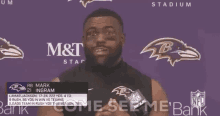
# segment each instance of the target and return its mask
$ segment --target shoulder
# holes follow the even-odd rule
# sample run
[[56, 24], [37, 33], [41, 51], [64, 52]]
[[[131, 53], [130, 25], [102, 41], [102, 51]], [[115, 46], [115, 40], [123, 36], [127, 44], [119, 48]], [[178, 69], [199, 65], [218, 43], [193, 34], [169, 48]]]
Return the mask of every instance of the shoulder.
[[160, 82], [155, 81], [157, 80], [152, 79], [152, 98], [153, 104], [156, 104], [155, 108], [154, 106], [150, 113], [150, 116], [169, 116], [169, 106], [167, 96], [165, 92], [161, 86], [162, 85], [158, 83]]
[[59, 77], [56, 77], [52, 79], [51, 82], [60, 82], [60, 81]]
[[164, 90], [159, 82], [153, 79], [151, 79], [152, 87], [152, 97], [153, 101], [163, 100], [167, 100], [167, 96]]
[[129, 63], [124, 62], [124, 66], [128, 67], [127, 68], [127, 72], [131, 75], [135, 75], [139, 77], [140, 77], [141, 81], [143, 79], [147, 79], [149, 81], [152, 79], [148, 76], [142, 73], [137, 69], [128, 64]]

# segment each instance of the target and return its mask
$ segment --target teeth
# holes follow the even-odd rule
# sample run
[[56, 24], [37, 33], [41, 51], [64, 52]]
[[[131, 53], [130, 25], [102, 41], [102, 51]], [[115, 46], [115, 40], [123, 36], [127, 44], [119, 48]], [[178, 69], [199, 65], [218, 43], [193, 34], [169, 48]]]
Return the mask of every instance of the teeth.
[[97, 52], [103, 51], [103, 49], [96, 49], [96, 53]]

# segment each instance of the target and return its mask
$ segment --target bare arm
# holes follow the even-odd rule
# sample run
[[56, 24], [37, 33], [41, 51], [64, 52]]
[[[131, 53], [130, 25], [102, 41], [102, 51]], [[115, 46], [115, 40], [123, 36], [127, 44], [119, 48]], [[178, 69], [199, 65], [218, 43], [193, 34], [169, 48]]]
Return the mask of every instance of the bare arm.
[[[37, 116], [64, 116], [62, 110], [62, 106], [56, 106], [58, 107], [50, 106], [40, 106], [38, 109]], [[52, 82], [60, 82], [59, 78], [57, 77], [53, 79], [52, 78]]]
[[150, 116], [169, 116], [168, 101], [165, 91], [163, 90], [160, 84], [156, 81], [152, 79], [152, 98], [153, 102], [156, 102], [157, 104], [156, 106], [158, 107], [152, 107], [152, 109], [150, 113]]

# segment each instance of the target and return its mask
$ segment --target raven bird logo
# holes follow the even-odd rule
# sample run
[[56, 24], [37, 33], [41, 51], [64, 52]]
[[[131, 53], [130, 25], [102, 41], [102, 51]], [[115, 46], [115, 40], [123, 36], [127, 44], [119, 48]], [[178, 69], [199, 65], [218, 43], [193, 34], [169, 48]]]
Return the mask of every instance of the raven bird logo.
[[81, 2], [82, 4], [86, 9], [87, 4], [92, 2], [95, 1], [113, 1], [111, 0], [80, 0], [80, 4]]
[[27, 88], [18, 83], [14, 83], [16, 84], [12, 84], [9, 88], [9, 89], [14, 90], [18, 91], [17, 92], [21, 91], [25, 91], [26, 89]]
[[170, 62], [170, 63], [173, 67], [175, 63], [184, 60], [199, 60], [201, 59], [201, 55], [200, 54], [196, 49], [186, 45], [187, 44], [182, 41], [174, 38], [165, 37], [167, 38], [160, 38], [155, 40], [150, 43], [142, 50], [140, 54], [150, 51], [152, 51], [150, 58], [155, 57], [157, 57], [156, 61], [157, 60], [165, 58], [168, 58], [168, 62]]
[[9, 43], [6, 39], [0, 38], [0, 60], [1, 60], [5, 58], [22, 58], [23, 60], [24, 55], [23, 51], [18, 47]]
[[127, 97], [128, 96], [135, 91], [132, 91], [132, 90], [128, 88], [123, 86], [120, 86], [115, 88], [111, 91], [113, 92], [111, 93], [116, 92], [116, 95]]

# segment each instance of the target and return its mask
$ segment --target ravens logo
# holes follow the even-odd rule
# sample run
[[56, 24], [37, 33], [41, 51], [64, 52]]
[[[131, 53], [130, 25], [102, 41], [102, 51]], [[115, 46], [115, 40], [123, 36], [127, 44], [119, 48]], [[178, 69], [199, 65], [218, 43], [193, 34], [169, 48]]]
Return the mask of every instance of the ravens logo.
[[9, 89], [14, 90], [18, 91], [17, 92], [21, 91], [25, 91], [27, 89], [25, 87], [18, 83], [14, 83], [16, 84], [12, 84], [9, 88]]
[[0, 60], [4, 59], [5, 58], [23, 58], [24, 56], [23, 51], [16, 46], [9, 43], [6, 39], [0, 38]]
[[113, 92], [111, 93], [116, 92], [116, 95], [127, 97], [128, 96], [135, 91], [132, 91], [132, 90], [128, 88], [123, 86], [120, 86], [115, 88], [111, 91]]
[[113, 1], [111, 0], [81, 0], [78, 2], [82, 3], [82, 4], [86, 9], [87, 4], [92, 2], [95, 1]]
[[86, 8], [87, 4], [93, 2], [95, 0], [80, 0], [80, 1], [85, 8]]
[[156, 61], [157, 60], [165, 58], [168, 58], [168, 60], [173, 67], [176, 61], [177, 62], [184, 60], [199, 60], [201, 59], [201, 55], [200, 54], [196, 49], [186, 45], [183, 41], [174, 38], [170, 38], [166, 37], [168, 38], [160, 38], [156, 40], [155, 40], [150, 43], [142, 50], [140, 54], [147, 52], [152, 51], [150, 58], [155, 57], [157, 57]]

